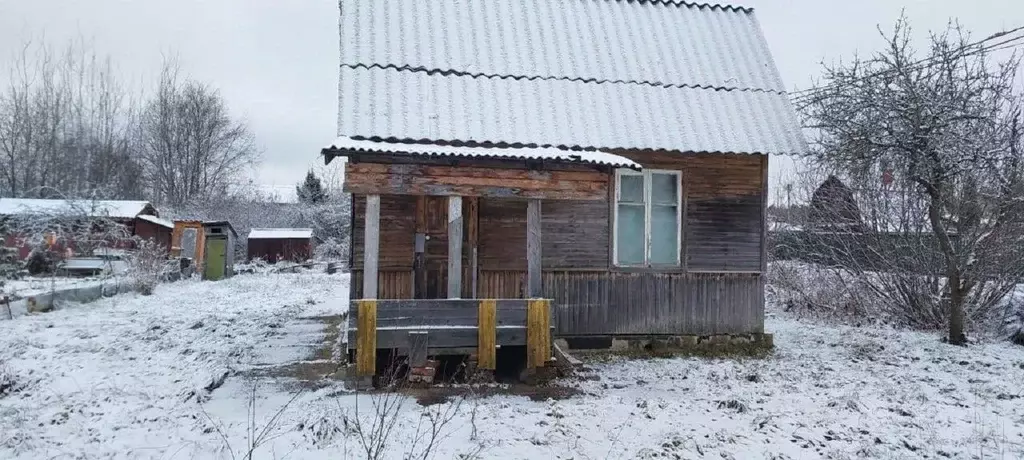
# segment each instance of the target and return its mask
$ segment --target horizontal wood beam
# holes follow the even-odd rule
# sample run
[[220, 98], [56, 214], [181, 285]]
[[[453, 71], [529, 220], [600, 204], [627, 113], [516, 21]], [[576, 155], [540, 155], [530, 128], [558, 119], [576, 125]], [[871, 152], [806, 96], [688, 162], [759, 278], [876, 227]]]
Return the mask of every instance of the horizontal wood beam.
[[595, 171], [538, 171], [439, 166], [377, 164], [367, 163], [347, 163], [344, 190], [349, 193], [364, 194], [455, 196], [568, 200], [605, 200], [608, 195], [608, 174]]

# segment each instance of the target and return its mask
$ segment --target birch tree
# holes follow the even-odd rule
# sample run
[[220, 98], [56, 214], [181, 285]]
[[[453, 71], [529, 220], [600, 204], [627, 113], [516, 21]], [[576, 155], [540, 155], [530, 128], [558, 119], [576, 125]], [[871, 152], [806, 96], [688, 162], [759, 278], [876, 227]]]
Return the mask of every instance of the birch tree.
[[[931, 36], [928, 48], [920, 53], [911, 46], [911, 28], [902, 18], [886, 38], [886, 47], [868, 58], [858, 58], [850, 63], [825, 68], [824, 81], [808, 95], [796, 100], [814, 133], [812, 161], [830, 170], [843, 172], [853, 184], [869, 184], [877, 178], [885, 177], [886, 188], [896, 191], [902, 203], [920, 204], [921, 220], [906, 219], [907, 225], [919, 225], [936, 247], [938, 270], [941, 277], [935, 299], [917, 298], [917, 302], [932, 302], [945, 316], [950, 344], [966, 343], [965, 324], [1003, 299], [1024, 272], [1020, 258], [1022, 177], [1020, 95], [1013, 90], [1019, 61], [1016, 57], [998, 63], [989, 55], [983, 43], [972, 43], [967, 34], [956, 25]], [[860, 195], [887, 200], [885, 193], [864, 193]], [[864, 210], [864, 218], [870, 224], [872, 210]]]

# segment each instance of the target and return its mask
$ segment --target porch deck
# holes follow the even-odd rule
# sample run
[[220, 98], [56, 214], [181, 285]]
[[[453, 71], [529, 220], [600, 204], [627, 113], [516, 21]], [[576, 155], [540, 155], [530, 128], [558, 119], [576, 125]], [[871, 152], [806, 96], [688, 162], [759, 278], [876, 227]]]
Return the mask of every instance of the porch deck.
[[550, 359], [553, 327], [549, 299], [450, 299], [428, 300], [379, 300], [365, 299], [352, 301], [349, 314], [348, 329], [350, 339], [349, 350], [354, 351], [358, 375], [373, 375], [376, 370], [376, 350], [395, 350], [398, 356], [407, 356], [411, 366], [418, 366], [432, 356], [448, 354], [467, 354], [476, 356], [479, 369], [492, 370], [496, 369], [496, 349], [505, 346], [525, 346], [528, 368], [542, 367]]

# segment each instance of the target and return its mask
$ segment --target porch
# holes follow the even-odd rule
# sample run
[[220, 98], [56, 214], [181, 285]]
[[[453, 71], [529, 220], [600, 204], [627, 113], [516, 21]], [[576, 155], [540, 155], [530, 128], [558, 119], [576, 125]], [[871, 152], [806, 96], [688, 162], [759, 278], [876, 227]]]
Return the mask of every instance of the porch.
[[[544, 162], [525, 159], [445, 159], [348, 151], [345, 188], [353, 195], [353, 245], [353, 281], [348, 348], [361, 375], [371, 375], [381, 367], [380, 354], [402, 357], [413, 369], [427, 364], [433, 355], [469, 355], [478, 369], [495, 370], [497, 349], [523, 346], [528, 370], [545, 366], [551, 356], [552, 335], [555, 329], [551, 299], [544, 296], [542, 206], [550, 202], [595, 203], [599, 209], [607, 207], [610, 168], [548, 158]], [[495, 267], [523, 275], [513, 280], [493, 276]], [[599, 254], [607, 254], [607, 238], [598, 239]], [[481, 270], [481, 255], [491, 270]]]

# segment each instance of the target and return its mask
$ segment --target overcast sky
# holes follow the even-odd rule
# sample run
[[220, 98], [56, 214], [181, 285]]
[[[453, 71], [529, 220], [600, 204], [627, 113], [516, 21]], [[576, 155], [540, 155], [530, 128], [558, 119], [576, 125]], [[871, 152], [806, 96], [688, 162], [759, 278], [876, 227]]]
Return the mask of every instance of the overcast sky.
[[[293, 186], [312, 165], [320, 164], [319, 149], [333, 139], [336, 127], [338, 60], [337, 2], [333, 0], [0, 0], [0, 82], [5, 81], [7, 59], [28, 39], [44, 36], [47, 41], [58, 44], [78, 35], [92, 40], [98, 53], [111, 55], [126, 77], [151, 79], [157, 73], [164, 53], [177, 53], [186, 72], [219, 88], [235, 114], [246, 118], [264, 152], [262, 165], [253, 179], [287, 197], [294, 194]], [[943, 28], [950, 18], [956, 18], [978, 37], [1024, 24], [1024, 0], [743, 0], [730, 3], [754, 7], [787, 87], [804, 89], [820, 71], [820, 62], [872, 51], [880, 45], [877, 25], [891, 26], [904, 7], [918, 35], [923, 37], [929, 29]], [[772, 158], [774, 186], [791, 168], [785, 158]]]

